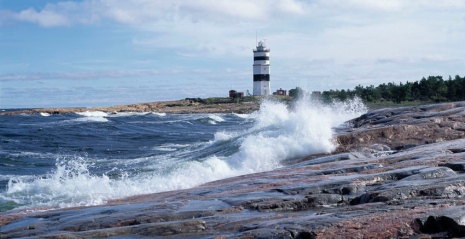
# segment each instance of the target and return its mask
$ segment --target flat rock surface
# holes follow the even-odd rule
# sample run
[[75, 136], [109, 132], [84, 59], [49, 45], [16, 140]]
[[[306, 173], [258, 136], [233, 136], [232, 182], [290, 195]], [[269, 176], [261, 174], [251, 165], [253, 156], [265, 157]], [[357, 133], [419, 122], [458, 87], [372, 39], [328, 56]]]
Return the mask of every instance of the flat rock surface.
[[77, 108], [47, 108], [13, 111], [5, 112], [1, 112], [0, 115], [23, 114], [45, 113], [52, 114], [61, 114], [91, 111], [101, 111], [110, 113], [129, 112], [148, 112], [171, 113], [179, 114], [198, 113], [250, 113], [257, 110], [259, 107], [259, 102], [233, 102], [217, 103], [211, 104], [199, 102], [195, 99], [191, 100], [187, 99], [185, 100], [156, 102], [115, 106], [107, 107]]
[[124, 238], [128, 237], [145, 238], [161, 237], [166, 238], [393, 238], [432, 238], [465, 237], [465, 173], [465, 102], [423, 106], [383, 109], [370, 112], [352, 121], [352, 127], [339, 129], [334, 139], [340, 147], [331, 155], [310, 155], [305, 158], [287, 162], [287, 166], [271, 171], [241, 176], [212, 182], [190, 189], [138, 196], [112, 201], [100, 206], [60, 209], [41, 211], [11, 211], [0, 214], [0, 238], [30, 237], [35, 238]]

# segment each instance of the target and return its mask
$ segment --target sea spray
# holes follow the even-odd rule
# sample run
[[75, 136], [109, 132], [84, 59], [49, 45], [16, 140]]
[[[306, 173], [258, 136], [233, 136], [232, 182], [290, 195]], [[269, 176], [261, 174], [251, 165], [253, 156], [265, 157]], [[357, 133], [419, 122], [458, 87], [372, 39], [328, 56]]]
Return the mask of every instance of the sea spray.
[[350, 101], [327, 104], [308, 98], [302, 98], [296, 102], [294, 107], [290, 108], [280, 102], [272, 101], [266, 101], [261, 105], [260, 110], [252, 115], [257, 121], [254, 127], [250, 128], [251, 133], [245, 137], [238, 153], [232, 157], [232, 161], [236, 162], [241, 162], [241, 171], [253, 173], [261, 171], [270, 170], [280, 166], [282, 161], [312, 154], [323, 153], [328, 153], [335, 149], [336, 146], [332, 140], [333, 134], [333, 128], [367, 111], [360, 99], [354, 99]]
[[59, 206], [63, 207], [72, 206], [90, 205], [103, 204], [105, 196], [101, 194], [111, 193], [112, 189], [112, 182], [107, 175], [103, 175], [99, 176], [91, 174], [89, 170], [90, 165], [83, 157], [77, 157], [69, 158], [67, 157], [58, 159], [56, 165], [56, 169], [52, 172], [44, 177], [38, 177], [32, 180], [27, 180], [20, 178], [13, 178], [9, 181], [7, 195], [11, 198], [16, 198], [16, 203], [21, 204], [34, 204], [34, 206]]
[[[116, 159], [97, 159], [83, 155], [57, 155], [55, 169], [48, 174], [32, 178], [13, 177], [9, 180], [7, 190], [0, 195], [0, 202], [11, 202], [28, 207], [49, 206], [67, 207], [72, 206], [101, 204], [113, 199], [136, 195], [187, 188], [215, 180], [279, 168], [284, 160], [301, 157], [311, 154], [331, 152], [336, 146], [333, 141], [333, 128], [361, 114], [365, 113], [366, 109], [360, 100], [327, 104], [302, 98], [291, 107], [278, 101], [266, 100], [262, 103], [259, 111], [249, 115], [234, 115], [248, 126], [242, 129], [228, 130], [223, 128], [211, 136], [211, 140], [194, 142], [196, 143], [166, 142], [150, 147], [157, 153], [152, 156]], [[181, 116], [165, 116], [152, 118], [167, 118], [163, 121], [173, 126], [199, 131], [199, 127], [212, 128], [224, 124], [228, 124], [225, 115]], [[94, 121], [98, 124], [107, 124], [104, 120], [110, 116], [99, 112], [80, 113], [83, 120]], [[104, 163], [108, 164], [106, 170], [97, 170]], [[208, 121], [213, 120], [216, 124], [204, 123], [204, 119]], [[181, 137], [177, 133], [172, 137]]]

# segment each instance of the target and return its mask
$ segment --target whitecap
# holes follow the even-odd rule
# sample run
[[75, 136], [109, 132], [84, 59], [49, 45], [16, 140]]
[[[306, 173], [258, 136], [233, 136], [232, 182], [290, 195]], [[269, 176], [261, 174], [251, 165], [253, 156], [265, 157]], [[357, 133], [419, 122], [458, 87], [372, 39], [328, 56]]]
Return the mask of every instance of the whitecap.
[[85, 117], [81, 118], [79, 118], [71, 121], [84, 122], [108, 122], [108, 119], [104, 118], [108, 116], [108, 114], [104, 112], [100, 111], [87, 111], [85, 112], [79, 112], [75, 114], [77, 114]]
[[137, 116], [141, 116], [149, 114], [150, 113], [144, 112], [114, 112], [110, 114], [108, 114], [108, 117], [124, 117]]
[[211, 114], [207, 116], [209, 117], [209, 118], [215, 122], [223, 122], [226, 120], [224, 119], [220, 116], [215, 114]]
[[72, 120], [72, 121], [77, 122], [108, 122], [109, 120], [103, 117], [82, 117], [84, 118], [80, 118]]
[[87, 117], [104, 117], [108, 116], [108, 113], [107, 113], [100, 111], [86, 111], [84, 112], [77, 112], [76, 114]]
[[233, 113], [233, 115], [235, 115], [237, 117], [245, 119], [249, 118], [250, 114], [241, 114]]
[[187, 147], [190, 145], [186, 144], [177, 144], [167, 143], [169, 144], [164, 144], [160, 146], [154, 147], [155, 150], [164, 151], [174, 151], [178, 149]]
[[214, 134], [214, 142], [221, 141], [226, 141], [231, 139], [235, 137], [235, 134], [232, 132], [222, 131], [220, 131]]

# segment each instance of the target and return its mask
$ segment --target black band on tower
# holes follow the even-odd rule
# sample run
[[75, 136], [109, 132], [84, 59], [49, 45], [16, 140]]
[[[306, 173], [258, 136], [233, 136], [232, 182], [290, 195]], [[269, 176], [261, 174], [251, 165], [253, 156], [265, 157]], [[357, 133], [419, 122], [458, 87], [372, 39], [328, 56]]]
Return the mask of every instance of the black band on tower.
[[268, 74], [261, 74], [257, 75], [253, 75], [253, 81], [270, 81], [270, 75]]
[[263, 60], [269, 60], [269, 56], [256, 56], [258, 57], [254, 57], [254, 61]]

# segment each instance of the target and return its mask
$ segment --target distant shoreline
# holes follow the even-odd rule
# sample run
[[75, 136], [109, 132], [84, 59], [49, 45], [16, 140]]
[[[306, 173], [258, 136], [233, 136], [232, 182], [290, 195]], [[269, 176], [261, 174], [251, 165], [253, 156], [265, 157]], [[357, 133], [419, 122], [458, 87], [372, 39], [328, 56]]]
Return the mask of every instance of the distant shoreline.
[[219, 102], [207, 103], [198, 101], [194, 99], [185, 99], [185, 100], [153, 102], [123, 105], [119, 105], [106, 107], [93, 107], [87, 108], [83, 107], [79, 108], [74, 107], [54, 108], [19, 109], [19, 110], [0, 112], [0, 115], [34, 114], [45, 113], [52, 114], [58, 114], [77, 113], [89, 111], [101, 111], [109, 113], [136, 112], [155, 112], [159, 113], [182, 114], [205, 113], [235, 113], [244, 114], [251, 113], [259, 109], [259, 101], [239, 102]]

